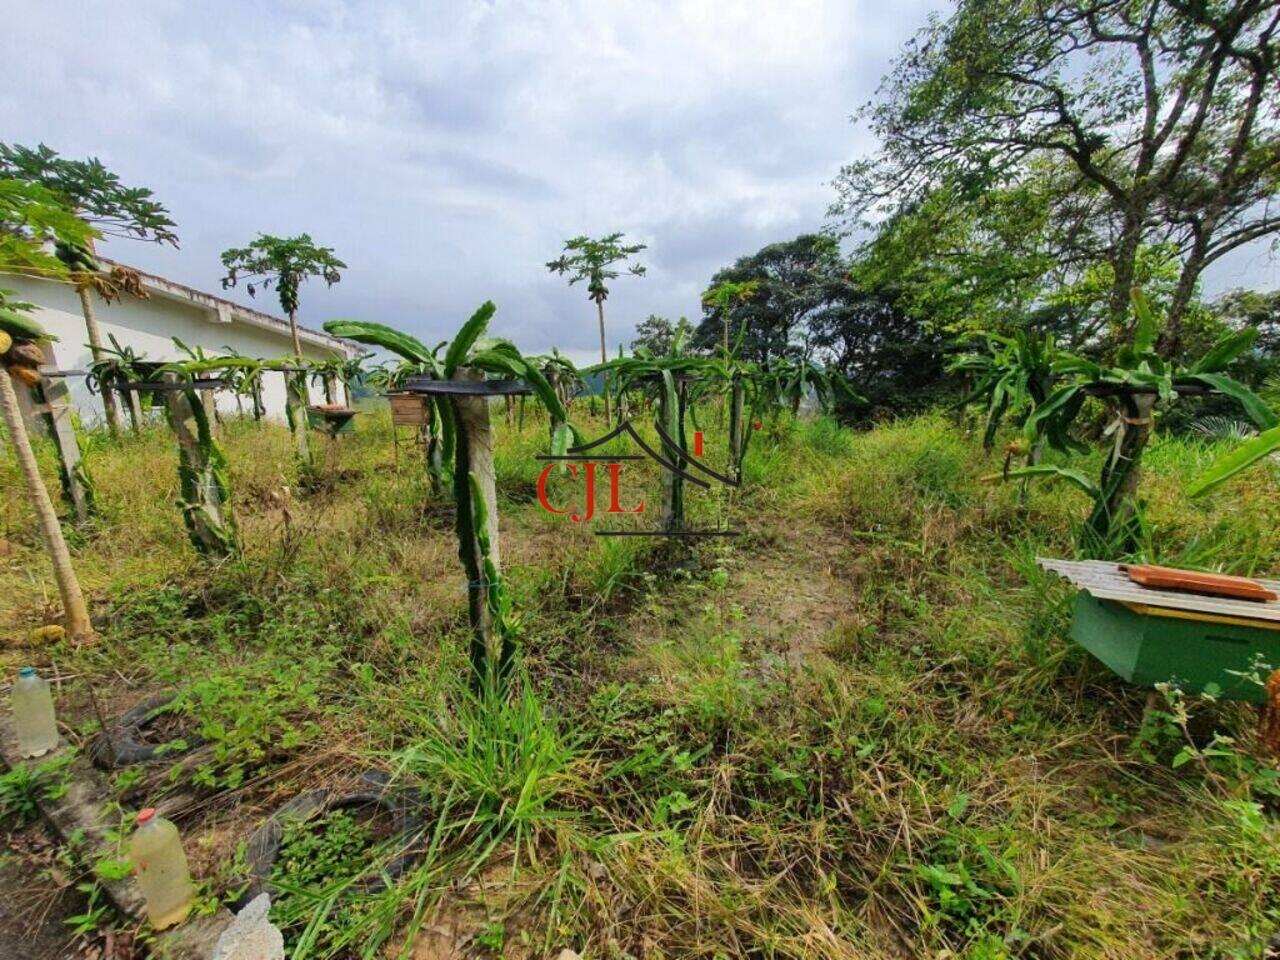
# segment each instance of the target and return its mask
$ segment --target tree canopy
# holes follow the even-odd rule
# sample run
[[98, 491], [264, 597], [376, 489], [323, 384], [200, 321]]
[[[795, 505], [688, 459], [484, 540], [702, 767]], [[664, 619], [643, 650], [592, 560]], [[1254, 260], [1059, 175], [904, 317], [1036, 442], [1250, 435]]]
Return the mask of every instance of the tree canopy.
[[32, 149], [21, 145], [0, 143], [0, 177], [36, 184], [51, 192], [67, 209], [93, 226], [100, 236], [128, 238], [177, 245], [178, 238], [166, 208], [153, 198], [153, 192], [148, 188], [126, 186], [96, 158], [81, 160], [66, 159], [43, 143]]
[[1020, 191], [1052, 169], [1055, 187], [1045, 200], [1054, 227], [1049, 250], [1062, 264], [1111, 268], [1105, 306], [1116, 340], [1134, 332], [1129, 303], [1141, 248], [1165, 245], [1175, 251], [1180, 270], [1168, 307], [1160, 351], [1167, 357], [1179, 351], [1183, 322], [1204, 268], [1236, 247], [1280, 231], [1280, 215], [1271, 203], [1280, 173], [1280, 144], [1274, 100], [1280, 8], [1269, 0], [1187, 3], [1174, 0], [1056, 0], [1030, 5], [1018, 0], [961, 0], [952, 17], [934, 20], [913, 40], [862, 114], [883, 146], [875, 155], [848, 164], [839, 176], [835, 212], [849, 228], [912, 215], [941, 190], [969, 199], [993, 191]]
[[[561, 256], [546, 263], [547, 270], [560, 275], [567, 275], [569, 286], [586, 281], [590, 299], [599, 304], [607, 299], [609, 292], [607, 281], [617, 278], [622, 271], [614, 266], [630, 259], [647, 248], [645, 244], [630, 244], [623, 242], [624, 233], [615, 232], [597, 240], [583, 235], [566, 241]], [[635, 276], [645, 276], [646, 267], [634, 260], [626, 266], [626, 272]]]

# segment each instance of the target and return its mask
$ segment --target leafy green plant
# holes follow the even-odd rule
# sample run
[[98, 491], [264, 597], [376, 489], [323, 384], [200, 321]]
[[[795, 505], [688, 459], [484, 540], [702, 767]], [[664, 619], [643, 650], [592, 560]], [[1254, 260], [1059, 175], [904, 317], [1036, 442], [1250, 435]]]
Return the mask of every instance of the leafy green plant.
[[[1054, 364], [1059, 352], [1053, 335], [1020, 330], [1010, 337], [993, 334], [986, 334], [986, 352], [966, 354], [952, 361], [948, 368], [952, 372], [964, 372], [976, 377], [977, 382], [962, 404], [985, 400], [987, 407], [983, 444], [984, 450], [991, 450], [997, 432], [1006, 414], [1027, 415], [1047, 400], [1058, 375]], [[1029, 466], [1038, 461], [1038, 449], [1032, 449]]]
[[1157, 405], [1174, 403], [1181, 396], [1218, 392], [1236, 401], [1259, 426], [1270, 429], [1280, 422], [1264, 401], [1251, 390], [1222, 372], [1231, 361], [1251, 347], [1258, 331], [1247, 329], [1225, 335], [1201, 358], [1185, 368], [1161, 358], [1155, 350], [1161, 324], [1140, 290], [1133, 290], [1133, 306], [1137, 319], [1134, 342], [1119, 349], [1114, 367], [1072, 355], [1060, 353], [1053, 366], [1065, 381], [1028, 416], [1025, 432], [1031, 444], [1043, 439], [1057, 450], [1082, 450], [1086, 447], [1071, 435], [1071, 428], [1089, 397], [1100, 397], [1112, 403], [1112, 416], [1104, 435], [1108, 443], [1099, 481], [1091, 481], [1076, 469], [1055, 464], [1043, 464], [1003, 473], [1004, 479], [1051, 476], [1067, 480], [1091, 498], [1094, 505], [1083, 530], [1086, 547], [1092, 551], [1130, 550], [1137, 541], [1140, 521], [1137, 496], [1143, 453], [1151, 436]]

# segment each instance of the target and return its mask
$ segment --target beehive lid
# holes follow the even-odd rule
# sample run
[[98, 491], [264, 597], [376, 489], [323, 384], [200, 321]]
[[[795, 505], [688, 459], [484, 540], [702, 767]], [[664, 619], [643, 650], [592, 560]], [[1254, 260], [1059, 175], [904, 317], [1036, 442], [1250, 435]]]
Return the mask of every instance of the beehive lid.
[[[1280, 601], [1264, 602], [1149, 587], [1132, 581], [1122, 564], [1105, 561], [1071, 561], [1037, 557], [1037, 563], [1044, 569], [1058, 574], [1097, 599], [1111, 600], [1131, 605], [1142, 605], [1207, 615], [1268, 621], [1280, 624]], [[1258, 584], [1269, 590], [1280, 592], [1280, 581], [1257, 579]]]

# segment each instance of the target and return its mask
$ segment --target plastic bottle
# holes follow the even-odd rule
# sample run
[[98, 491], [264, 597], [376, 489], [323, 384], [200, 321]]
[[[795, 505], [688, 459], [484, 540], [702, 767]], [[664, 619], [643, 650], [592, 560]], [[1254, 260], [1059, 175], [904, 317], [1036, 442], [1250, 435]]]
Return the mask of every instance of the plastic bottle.
[[18, 679], [12, 690], [12, 700], [20, 755], [27, 757], [38, 757], [57, 747], [58, 739], [54, 708], [49, 683], [38, 676], [33, 667], [25, 667], [20, 670]]
[[148, 918], [155, 929], [165, 929], [183, 921], [191, 908], [194, 892], [185, 855], [176, 826], [165, 818], [157, 816], [154, 808], [146, 808], [137, 815], [138, 828], [130, 839], [129, 852], [145, 903]]

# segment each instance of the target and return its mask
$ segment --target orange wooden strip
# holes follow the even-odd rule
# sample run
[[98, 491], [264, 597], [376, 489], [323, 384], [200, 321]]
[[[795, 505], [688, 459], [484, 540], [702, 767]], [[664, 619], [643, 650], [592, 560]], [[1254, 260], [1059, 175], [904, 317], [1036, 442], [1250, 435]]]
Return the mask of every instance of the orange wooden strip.
[[1264, 602], [1280, 599], [1280, 595], [1252, 579], [1235, 576], [1149, 565], [1124, 565], [1123, 568], [1131, 581], [1154, 589], [1165, 589]]

